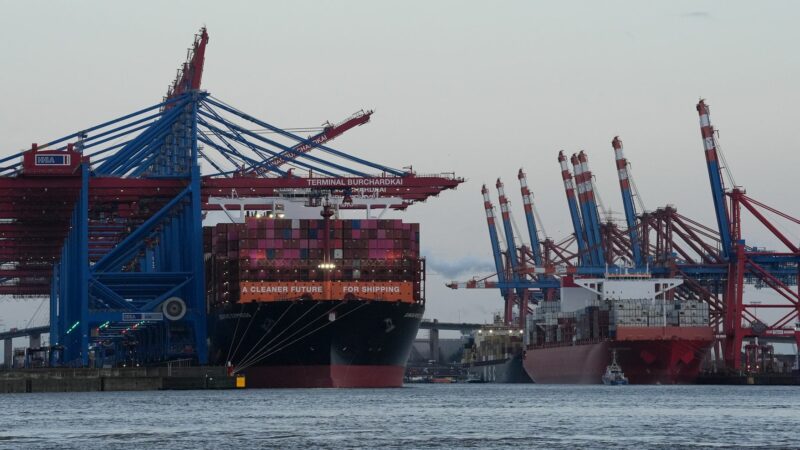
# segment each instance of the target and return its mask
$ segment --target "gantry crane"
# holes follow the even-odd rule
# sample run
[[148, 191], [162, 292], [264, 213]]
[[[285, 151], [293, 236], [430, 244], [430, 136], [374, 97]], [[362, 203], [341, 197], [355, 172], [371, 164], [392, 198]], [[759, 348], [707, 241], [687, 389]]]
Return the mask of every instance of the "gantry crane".
[[[305, 138], [248, 114], [200, 89], [208, 34], [204, 27], [198, 35], [164, 101], [0, 159], [0, 188], [1, 293], [15, 296], [46, 295], [50, 296], [50, 335], [53, 363], [80, 366], [100, 364], [107, 353], [136, 351], [143, 363], [183, 357], [206, 363], [206, 292], [203, 256], [203, 215], [225, 205], [208, 200], [213, 197], [262, 198], [289, 194], [296, 196], [343, 195], [365, 190], [386, 207], [402, 209], [460, 185], [464, 180], [452, 174], [421, 175], [379, 164], [325, 145], [331, 138], [369, 119], [369, 111], [357, 115], [319, 135]], [[247, 210], [263, 209], [263, 201], [243, 205]], [[292, 164], [292, 176], [281, 167]], [[253, 128], [271, 131], [267, 137]], [[201, 160], [207, 164], [201, 173]]]
[[[709, 303], [712, 325], [717, 331], [716, 356], [731, 370], [742, 370], [741, 353], [745, 340], [759, 338], [762, 342], [791, 341], [800, 346], [800, 295], [797, 289], [800, 272], [800, 246], [789, 238], [767, 215], [773, 216], [791, 226], [800, 225], [800, 220], [752, 198], [739, 185], [727, 190], [724, 183], [722, 158], [705, 101], [701, 100], [697, 108], [717, 227], [713, 228], [679, 214], [674, 206], [666, 206], [650, 211], [637, 211], [634, 196], [641, 204], [619, 136], [612, 140], [627, 229], [623, 230], [610, 222], [601, 224], [587, 154], [582, 151], [572, 156], [573, 177], [564, 151], [558, 156], [574, 233], [556, 244], [548, 240], [543, 243], [543, 260], [526, 266], [523, 257], [516, 267], [498, 267], [498, 282], [489, 280], [495, 275], [474, 278], [466, 283], [449, 282], [450, 288], [499, 288], [503, 293], [518, 287], [528, 292], [541, 288], [565, 274], [572, 276], [595, 275], [629, 265], [651, 272], [655, 276], [684, 278], [684, 282], [673, 294], [675, 298], [698, 299]], [[746, 245], [741, 215], [746, 211], [786, 248], [774, 251]], [[753, 303], [745, 301], [745, 285], [771, 289], [781, 301]], [[777, 312], [777, 319], [768, 321], [756, 315], [760, 309]], [[524, 254], [524, 247], [513, 250], [510, 243], [507, 253]], [[758, 344], [748, 343], [749, 357]], [[518, 281], [509, 278], [509, 274], [519, 274]], [[484, 204], [491, 204], [485, 194]]]

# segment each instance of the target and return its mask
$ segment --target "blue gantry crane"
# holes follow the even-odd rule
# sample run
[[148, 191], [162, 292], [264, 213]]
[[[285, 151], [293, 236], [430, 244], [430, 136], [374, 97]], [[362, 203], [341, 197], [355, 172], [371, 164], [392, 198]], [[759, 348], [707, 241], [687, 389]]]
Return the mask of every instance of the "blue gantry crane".
[[[21, 296], [50, 295], [50, 359], [54, 365], [95, 366], [110, 364], [142, 364], [185, 357], [203, 365], [208, 361], [203, 222], [206, 213], [224, 208], [224, 203], [208, 201], [212, 198], [276, 197], [286, 192], [312, 199], [322, 195], [351, 197], [355, 188], [368, 191], [388, 208], [403, 209], [464, 182], [452, 174], [418, 176], [413, 172], [378, 164], [331, 147], [326, 143], [346, 130], [366, 122], [372, 112], [363, 112], [306, 138], [243, 112], [200, 89], [208, 33], [202, 29], [174, 83], [159, 103], [1, 159], [7, 165], [0, 168], [0, 237], [3, 241], [0, 293]], [[245, 208], [259, 209], [258, 203]]]

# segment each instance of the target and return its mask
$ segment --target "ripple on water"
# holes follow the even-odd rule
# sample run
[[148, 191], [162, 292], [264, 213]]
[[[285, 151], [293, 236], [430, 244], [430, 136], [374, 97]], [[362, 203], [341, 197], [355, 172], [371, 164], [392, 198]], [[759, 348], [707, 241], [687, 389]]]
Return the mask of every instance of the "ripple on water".
[[782, 448], [797, 446], [796, 424], [800, 421], [800, 390], [794, 387], [724, 386], [633, 386], [612, 389], [602, 386], [482, 385], [415, 385], [403, 389], [191, 391], [38, 394], [2, 396], [3, 406], [0, 410], [0, 448], [168, 448], [197, 450], [207, 448], [374, 448], [379, 449], [454, 448], [720, 448], [758, 446]]

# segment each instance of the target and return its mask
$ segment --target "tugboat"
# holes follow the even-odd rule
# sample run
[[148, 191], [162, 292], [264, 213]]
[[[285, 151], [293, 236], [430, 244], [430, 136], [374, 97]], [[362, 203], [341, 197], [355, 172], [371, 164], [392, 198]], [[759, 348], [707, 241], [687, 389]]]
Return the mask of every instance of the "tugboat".
[[621, 368], [618, 364], [616, 358], [616, 350], [614, 350], [612, 354], [612, 363], [606, 367], [606, 371], [602, 377], [603, 385], [628, 385], [628, 380], [625, 376]]

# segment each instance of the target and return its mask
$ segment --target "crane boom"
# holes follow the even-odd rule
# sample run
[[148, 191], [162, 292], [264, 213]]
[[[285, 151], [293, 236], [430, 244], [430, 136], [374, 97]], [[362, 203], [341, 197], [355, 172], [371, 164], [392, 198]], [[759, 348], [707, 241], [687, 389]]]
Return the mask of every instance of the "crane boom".
[[616, 164], [624, 208], [625, 212], [634, 264], [638, 267], [642, 265], [642, 260], [640, 243], [637, 225], [637, 215], [631, 189], [629, 168], [627, 160], [624, 156], [622, 141], [616, 135], [612, 141], [612, 146], [615, 152]]
[[586, 244], [584, 237], [581, 213], [576, 200], [576, 190], [572, 174], [570, 171], [566, 156], [563, 150], [558, 153], [558, 160], [561, 170], [567, 200], [578, 248], [578, 253], [582, 261], [587, 256], [586, 249]]
[[605, 264], [605, 258], [601, 233], [600, 228], [600, 217], [598, 211], [596, 196], [594, 190], [592, 174], [588, 164], [588, 157], [584, 151], [580, 151], [577, 157], [580, 164], [583, 183], [583, 191], [587, 209], [587, 213], [590, 220], [591, 226], [586, 229], [587, 234], [592, 233], [594, 242], [594, 257], [596, 266]]
[[526, 175], [521, 167], [518, 173], [518, 177], [521, 187], [521, 192], [527, 223], [534, 261], [537, 266], [541, 266], [542, 262], [541, 253], [541, 247], [537, 227], [536, 220], [534, 216], [534, 212], [533, 196], [528, 186]]
[[[504, 191], [504, 186], [501, 180], [497, 178], [496, 187], [498, 191], [501, 214], [506, 239], [509, 265], [510, 266], [511, 278], [514, 282], [520, 281], [519, 274], [519, 270], [520, 264], [517, 251], [508, 201]], [[517, 291], [518, 298], [522, 298], [525, 289], [518, 288]], [[510, 311], [507, 311], [507, 320], [510, 324], [511, 316]]]
[[582, 264], [597, 265], [596, 249], [598, 244], [595, 239], [595, 234], [593, 233], [594, 221], [588, 205], [586, 193], [587, 188], [583, 171], [583, 167], [576, 153], [570, 157], [570, 161], [574, 169], [575, 181], [577, 185], [578, 201], [582, 219], [582, 229], [586, 243], [586, 256], [588, 261], [581, 261]]
[[[487, 187], [483, 185], [481, 190], [484, 202], [484, 206], [493, 254], [498, 279], [504, 283], [506, 280], [504, 267], [501, 250], [499, 242], [495, 220], [495, 215], [494, 208], [491, 201]], [[508, 289], [504, 289], [500, 292], [506, 300], [510, 297]]]
[[707, 166], [718, 227], [719, 232], [722, 245], [722, 254], [725, 259], [729, 259], [732, 241], [731, 232], [731, 223], [730, 218], [725, 200], [725, 191], [718, 154], [714, 137], [714, 129], [710, 122], [709, 114], [710, 110], [702, 98], [696, 107], [699, 114], [701, 134], [703, 141]]
[[[209, 38], [206, 27], [201, 27], [199, 34], [195, 35], [195, 40], [193, 46], [188, 51], [187, 60], [179, 70], [175, 80], [168, 90], [165, 100], [170, 100], [188, 91], [199, 89], [201, 85], [205, 51]], [[168, 109], [173, 105], [167, 105], [164, 109]]]
[[[310, 138], [308, 142], [300, 143], [294, 146], [289, 150], [285, 150], [269, 159], [265, 163], [265, 167], [277, 168], [289, 162], [297, 157], [310, 151], [318, 145], [323, 144], [334, 139], [354, 127], [362, 125], [368, 122], [374, 111], [370, 110], [366, 111], [362, 110], [357, 112], [338, 124], [328, 126], [320, 133]], [[260, 168], [259, 172], [267, 172], [266, 168]]]

